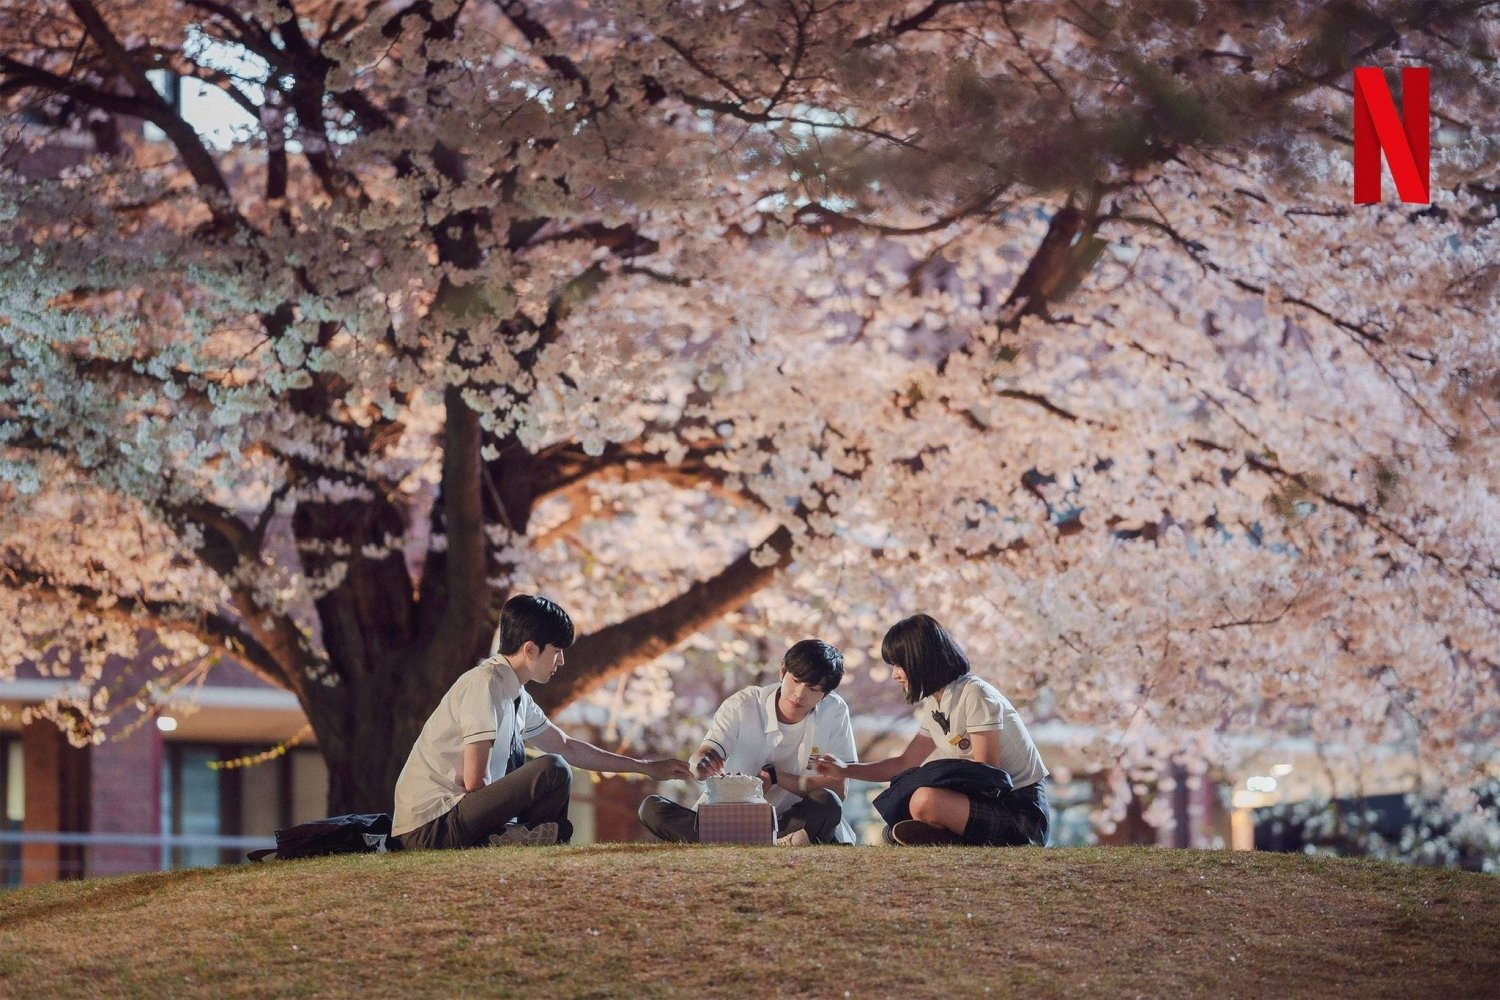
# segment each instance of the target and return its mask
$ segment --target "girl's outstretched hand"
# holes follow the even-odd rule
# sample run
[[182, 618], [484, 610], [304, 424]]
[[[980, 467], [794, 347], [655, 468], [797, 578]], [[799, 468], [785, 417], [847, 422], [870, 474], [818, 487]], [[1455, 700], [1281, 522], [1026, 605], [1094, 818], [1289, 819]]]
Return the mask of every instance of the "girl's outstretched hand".
[[830, 754], [820, 754], [811, 758], [815, 773], [821, 776], [844, 777], [847, 763]]

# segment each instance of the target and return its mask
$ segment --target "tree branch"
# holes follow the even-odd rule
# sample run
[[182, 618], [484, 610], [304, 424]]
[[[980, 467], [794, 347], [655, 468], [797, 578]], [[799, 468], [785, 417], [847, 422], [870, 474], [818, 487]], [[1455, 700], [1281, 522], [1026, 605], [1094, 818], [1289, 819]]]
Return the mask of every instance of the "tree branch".
[[884, 28], [858, 38], [851, 43], [851, 48], [857, 50], [882, 44], [910, 31], [918, 30], [946, 8], [966, 5], [970, 3], [984, 3], [988, 0], [932, 0], [912, 14], [898, 21], [893, 18], [888, 19]]
[[[1485, 596], [1464, 573], [1477, 572], [1493, 577], [1500, 577], [1500, 564], [1475, 565], [1471, 562], [1456, 568], [1440, 553], [1432, 551], [1367, 505], [1350, 500], [1314, 486], [1305, 475], [1286, 469], [1271, 459], [1246, 452], [1241, 454], [1248, 468], [1278, 482], [1293, 486], [1311, 496], [1354, 517], [1359, 523], [1373, 527], [1388, 538], [1398, 541], [1418, 557], [1435, 563], [1442, 572], [1461, 583], [1491, 613], [1500, 618], [1500, 607]], [[1225, 454], [1236, 454], [1232, 448], [1203, 439], [1192, 439], [1189, 443], [1200, 449]]]
[[792, 534], [783, 526], [772, 532], [758, 548], [768, 547], [778, 556], [772, 564], [760, 567], [752, 558], [753, 550], [739, 557], [713, 579], [697, 582], [676, 598], [633, 617], [580, 638], [567, 655], [573, 664], [536, 692], [536, 700], [546, 711], [556, 711], [605, 683], [665, 653], [724, 614], [738, 608], [773, 580], [780, 569], [792, 562]]
[[91, 0], [68, 0], [70, 8], [110, 61], [129, 83], [137, 98], [142, 101], [148, 111], [147, 118], [159, 127], [173, 142], [194, 180], [211, 194], [205, 200], [218, 226], [225, 228], [244, 223], [235, 209], [228, 184], [198, 135], [186, 121], [160, 97], [140, 66], [135, 63], [109, 28]]
[[618, 484], [659, 481], [681, 490], [700, 490], [736, 506], [754, 505], [764, 511], [765, 504], [755, 496], [723, 488], [723, 475], [719, 470], [692, 460], [675, 465], [658, 455], [627, 453], [616, 461], [602, 462], [567, 478], [566, 482], [536, 496], [538, 501], [549, 496], [561, 496], [572, 506], [573, 513], [566, 521], [534, 537], [531, 544], [543, 549], [559, 538], [570, 535], [583, 523], [596, 517], [587, 500], [595, 483], [606, 482]]
[[10, 582], [59, 600], [76, 600], [95, 616], [140, 628], [188, 632], [208, 645], [225, 651], [267, 683], [284, 688], [290, 686], [285, 667], [259, 640], [228, 615], [203, 610], [189, 605], [107, 594], [99, 589], [82, 585], [59, 583], [46, 574], [5, 564], [0, 564], [0, 573]]
[[616, 482], [628, 482], [643, 479], [662, 479], [682, 488], [704, 488], [722, 485], [723, 474], [706, 463], [712, 450], [702, 447], [688, 449], [681, 462], [670, 463], [665, 455], [646, 451], [640, 441], [624, 444], [610, 443], [600, 456], [590, 456], [572, 442], [547, 448], [537, 456], [542, 467], [535, 482], [536, 500], [557, 494], [584, 481], [603, 475], [610, 476]]

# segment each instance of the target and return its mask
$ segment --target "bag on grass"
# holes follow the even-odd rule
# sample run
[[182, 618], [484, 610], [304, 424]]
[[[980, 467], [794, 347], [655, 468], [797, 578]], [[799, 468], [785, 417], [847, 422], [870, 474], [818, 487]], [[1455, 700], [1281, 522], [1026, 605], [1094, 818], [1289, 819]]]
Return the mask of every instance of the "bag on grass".
[[388, 814], [350, 814], [316, 820], [275, 831], [276, 848], [255, 851], [248, 854], [249, 861], [258, 862], [272, 855], [281, 860], [345, 853], [386, 852], [392, 828], [392, 817]]

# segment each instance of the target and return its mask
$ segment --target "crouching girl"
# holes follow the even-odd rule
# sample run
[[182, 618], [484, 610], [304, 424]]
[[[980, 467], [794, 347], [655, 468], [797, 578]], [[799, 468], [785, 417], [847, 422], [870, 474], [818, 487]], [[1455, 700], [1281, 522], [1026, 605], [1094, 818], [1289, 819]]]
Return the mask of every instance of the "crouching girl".
[[1044, 785], [1048, 772], [1025, 726], [1010, 701], [990, 683], [971, 674], [969, 660], [948, 632], [931, 616], [920, 614], [901, 620], [886, 633], [881, 654], [910, 703], [918, 706], [919, 730], [899, 756], [855, 765], [825, 754], [817, 760], [818, 773], [892, 784], [874, 803], [889, 825], [884, 833], [888, 842], [909, 845], [958, 844], [1001, 846], [1045, 845], [1050, 822]]

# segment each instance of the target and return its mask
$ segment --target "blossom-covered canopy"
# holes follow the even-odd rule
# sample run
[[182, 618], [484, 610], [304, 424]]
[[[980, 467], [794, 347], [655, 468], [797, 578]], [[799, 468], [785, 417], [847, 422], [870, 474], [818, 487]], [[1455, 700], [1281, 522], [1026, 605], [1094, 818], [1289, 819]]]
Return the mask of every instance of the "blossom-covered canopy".
[[[1500, 652], [1500, 492], [1495, 13], [1478, 4], [1134, 2], [486, 0], [416, 2], [49, 0], [0, 12], [0, 98], [7, 112], [0, 201], [0, 673], [28, 663], [88, 686], [50, 708], [82, 740], [223, 651], [300, 696], [334, 771], [334, 799], [350, 806], [383, 795], [428, 708], [483, 649], [504, 596], [539, 589], [571, 608], [585, 635], [545, 697], [555, 708], [644, 663], [661, 679], [672, 646], [712, 625], [783, 645], [812, 633], [846, 645], [857, 668], [891, 622], [918, 609], [937, 615], [1016, 702], [1086, 728], [1098, 764], [1139, 769], [1170, 755], [1207, 767], [1239, 735], [1291, 734], [1342, 747], [1414, 747], [1426, 778], [1463, 790], [1493, 765]], [[1432, 205], [1352, 204], [1352, 66], [1432, 67]], [[183, 117], [164, 79], [226, 94], [245, 114], [231, 137], [210, 142]], [[111, 654], [160, 669], [99, 687]], [[390, 759], [361, 759], [371, 734], [390, 734]]]

